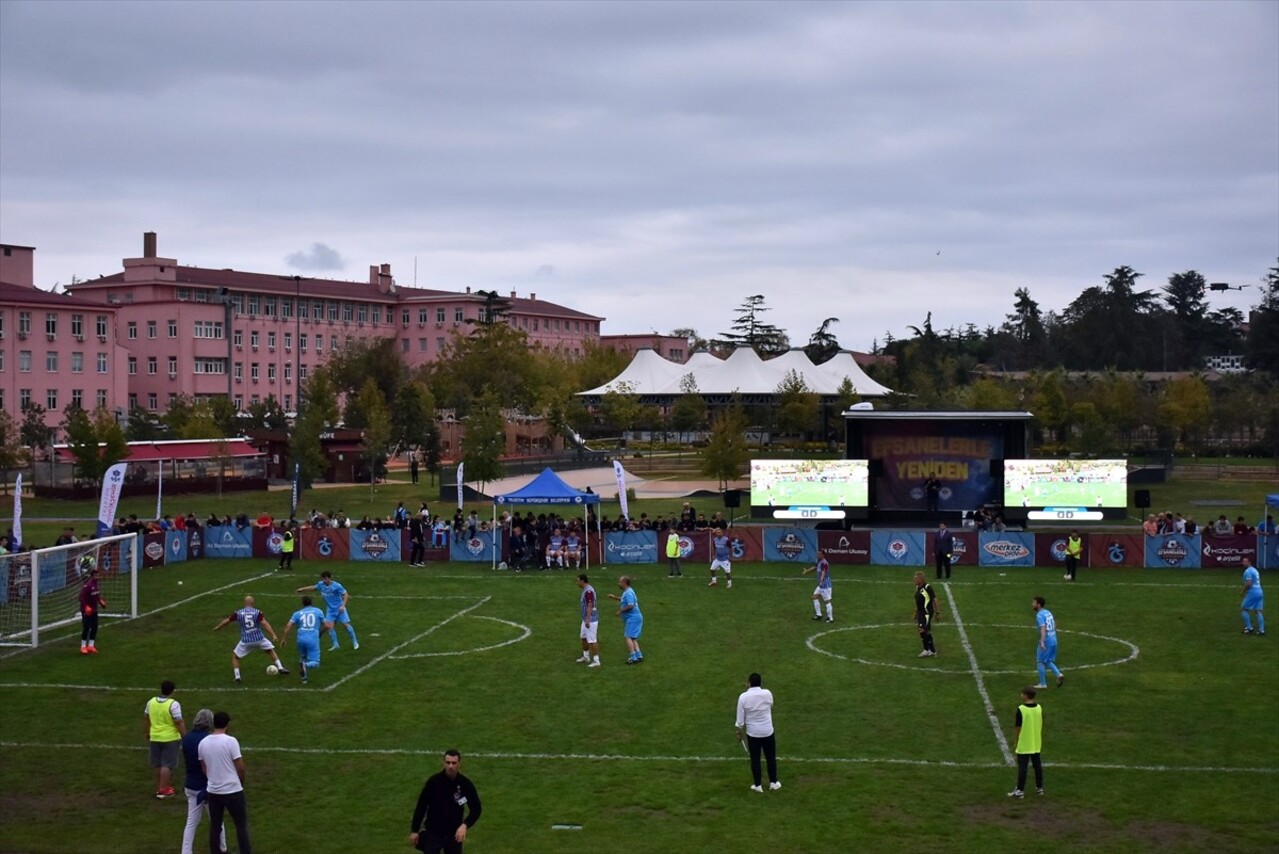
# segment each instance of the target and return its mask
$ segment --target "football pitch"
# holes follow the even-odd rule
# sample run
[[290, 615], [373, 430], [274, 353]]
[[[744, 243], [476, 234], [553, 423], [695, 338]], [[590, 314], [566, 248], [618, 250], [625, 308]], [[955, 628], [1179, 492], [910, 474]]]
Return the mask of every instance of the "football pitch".
[[[143, 704], [169, 678], [189, 720], [200, 707], [229, 711], [247, 764], [247, 796], [256, 851], [406, 852], [410, 818], [423, 779], [439, 770], [443, 750], [457, 747], [483, 801], [483, 816], [468, 838], [467, 852], [1189, 851], [1275, 851], [1279, 834], [1279, 612], [1267, 637], [1241, 636], [1236, 571], [1083, 570], [1074, 585], [1050, 569], [959, 568], [950, 582], [933, 582], [945, 613], [936, 630], [939, 657], [919, 660], [910, 568], [834, 567], [835, 623], [813, 622], [812, 579], [793, 564], [739, 564], [733, 589], [707, 588], [704, 567], [685, 565], [684, 579], [667, 579], [665, 566], [591, 568], [601, 599], [629, 572], [645, 617], [642, 664], [628, 667], [614, 601], [602, 601], [601, 669], [578, 665], [578, 595], [572, 570], [514, 573], [456, 564], [421, 569], [363, 564], [299, 564], [286, 575], [259, 561], [201, 561], [143, 572], [139, 620], [103, 623], [98, 657], [79, 656], [68, 626], [37, 650], [0, 649], [0, 852], [160, 852], [177, 851], [186, 815], [182, 796], [157, 802], [147, 759]], [[294, 590], [323, 567], [348, 588], [361, 647], [328, 652], [305, 687], [293, 676], [267, 677], [261, 652], [246, 658], [243, 688], [233, 685], [229, 663], [236, 630], [210, 631], [250, 593], [278, 632], [299, 604]], [[1044, 689], [1046, 795], [1015, 802], [1012, 725], [1020, 688], [1035, 682], [1032, 598], [1043, 594], [1057, 619], [1065, 687]], [[745, 755], [732, 737], [736, 699], [753, 670], [773, 692], [782, 790], [754, 794]], [[205, 824], [195, 850], [207, 850]], [[294, 668], [292, 643], [281, 656]]]

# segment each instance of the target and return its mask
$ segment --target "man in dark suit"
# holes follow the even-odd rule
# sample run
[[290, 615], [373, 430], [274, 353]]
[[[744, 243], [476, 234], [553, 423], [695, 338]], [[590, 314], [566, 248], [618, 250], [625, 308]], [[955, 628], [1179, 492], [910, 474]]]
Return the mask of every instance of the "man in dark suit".
[[936, 572], [936, 578], [940, 580], [944, 576], [948, 580], [951, 576], [951, 564], [954, 547], [953, 535], [945, 523], [941, 522], [936, 535], [934, 548]]

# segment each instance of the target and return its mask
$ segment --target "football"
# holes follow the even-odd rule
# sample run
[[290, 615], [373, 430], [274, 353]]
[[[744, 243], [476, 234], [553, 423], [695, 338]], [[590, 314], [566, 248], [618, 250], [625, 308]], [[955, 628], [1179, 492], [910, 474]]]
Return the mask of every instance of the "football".
[[266, 672], [268, 676], [274, 676], [278, 674], [279, 668], [275, 664], [267, 665]]

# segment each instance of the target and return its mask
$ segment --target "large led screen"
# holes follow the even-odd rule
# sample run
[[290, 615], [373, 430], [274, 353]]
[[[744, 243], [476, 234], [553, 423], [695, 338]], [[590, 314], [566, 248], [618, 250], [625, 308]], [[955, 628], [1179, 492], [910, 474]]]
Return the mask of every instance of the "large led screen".
[[1072, 508], [1123, 508], [1127, 506], [1127, 460], [1092, 460], [1044, 459], [1040, 460], [1006, 460], [1004, 466], [1004, 503], [1006, 507], [1042, 508], [1047, 507]]
[[867, 460], [751, 460], [751, 506], [780, 508], [795, 507], [866, 507], [868, 502], [869, 465]]

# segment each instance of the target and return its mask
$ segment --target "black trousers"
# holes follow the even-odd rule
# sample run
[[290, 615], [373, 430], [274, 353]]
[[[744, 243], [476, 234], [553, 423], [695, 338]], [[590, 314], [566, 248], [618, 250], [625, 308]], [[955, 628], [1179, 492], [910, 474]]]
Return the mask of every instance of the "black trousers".
[[669, 567], [668, 572], [669, 575], [673, 576], [682, 574], [679, 558], [668, 558]]
[[98, 614], [96, 608], [91, 614], [81, 611], [82, 629], [82, 641], [95, 640], [98, 627]]
[[778, 782], [776, 755], [775, 733], [764, 737], [756, 737], [747, 735], [747, 742], [754, 785], [762, 785], [761, 766], [761, 751], [767, 764], [767, 769], [770, 782]]
[[209, 843], [210, 854], [218, 854], [221, 850], [221, 840], [224, 812], [229, 813], [236, 826], [236, 835], [239, 854], [251, 854], [251, 847], [245, 794], [243, 790], [235, 793], [227, 794], [208, 793], [207, 800], [210, 820]]
[[936, 650], [931, 630], [932, 620], [932, 615], [920, 614], [917, 611], [916, 618], [922, 645], [924, 650], [935, 652]]
[[281, 552], [281, 555], [278, 570], [284, 570], [291, 571], [292, 569], [293, 552]]
[[936, 569], [936, 579], [943, 579], [943, 572], [945, 578], [951, 578], [951, 560], [950, 556], [943, 554], [938, 554], [935, 559]]
[[1072, 580], [1075, 579], [1078, 563], [1078, 558], [1068, 554], [1066, 557], [1066, 571]]
[[419, 841], [415, 849], [426, 854], [463, 854], [463, 844], [456, 841], [452, 835], [445, 836], [437, 835], [422, 830], [419, 834]]
[[1017, 789], [1024, 791], [1027, 777], [1028, 764], [1034, 765], [1036, 788], [1043, 789], [1043, 770], [1040, 753], [1029, 754], [1017, 754], [1018, 772]]
[[425, 547], [423, 542], [420, 538], [413, 540], [410, 552], [410, 564], [425, 563]]

